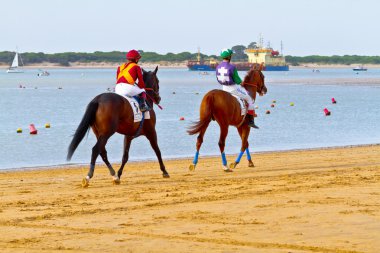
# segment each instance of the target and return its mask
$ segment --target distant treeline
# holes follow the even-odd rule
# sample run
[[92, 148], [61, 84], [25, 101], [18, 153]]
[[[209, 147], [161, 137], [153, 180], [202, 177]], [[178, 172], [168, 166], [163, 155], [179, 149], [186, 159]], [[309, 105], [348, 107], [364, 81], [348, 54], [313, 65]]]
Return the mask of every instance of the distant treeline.
[[348, 55], [340, 56], [336, 55], [330, 56], [324, 56], [313, 55], [309, 56], [305, 56], [303, 57], [295, 56], [287, 56], [285, 57], [287, 62], [291, 65], [297, 65], [309, 63], [324, 64], [342, 64], [346, 65], [355, 64], [380, 64], [380, 56], [370, 56]]
[[[91, 53], [83, 53], [71, 52], [50, 54], [40, 53], [22, 53], [22, 60], [25, 65], [32, 64], [37, 64], [45, 62], [58, 64], [64, 66], [68, 66], [72, 63], [106, 62], [113, 63], [117, 63], [124, 62], [126, 52], [115, 51], [109, 52], [97, 52]], [[331, 56], [323, 56], [314, 55], [305, 57], [295, 56], [286, 56], [286, 61], [292, 65], [297, 65], [309, 63], [324, 64], [380, 64], [380, 56], [361, 56], [357, 55]], [[191, 60], [195, 60], [197, 57], [197, 53], [184, 52], [175, 54], [175, 53], [160, 54], [153, 52], [145, 52], [140, 50], [142, 57], [141, 62], [158, 62], [162, 61], [171, 62], [181, 62]], [[235, 61], [247, 61], [247, 55], [244, 54], [245, 46], [240, 45], [232, 47], [235, 52], [233, 59]], [[5, 51], [0, 53], [0, 63], [5, 64], [10, 64], [14, 57], [14, 52]], [[201, 54], [201, 59], [219, 59], [218, 55], [209, 55]]]
[[[21, 53], [22, 60], [25, 65], [32, 64], [36, 64], [45, 62], [54, 63], [64, 66], [68, 66], [72, 63], [104, 62], [117, 63], [124, 62], [126, 53], [127, 52], [114, 51], [110, 52], [105, 52], [83, 53], [71, 52], [50, 54], [40, 53]], [[181, 62], [197, 58], [197, 53], [184, 52], [175, 54], [175, 53], [160, 54], [153, 52], [148, 52], [140, 51], [142, 57], [141, 62], [158, 62], [162, 61], [173, 62]], [[10, 64], [13, 60], [15, 53], [13, 52], [5, 51], [0, 53], [0, 63], [6, 64]], [[209, 56], [207, 55], [201, 54], [202, 59], [217, 58], [217, 56], [213, 55]]]

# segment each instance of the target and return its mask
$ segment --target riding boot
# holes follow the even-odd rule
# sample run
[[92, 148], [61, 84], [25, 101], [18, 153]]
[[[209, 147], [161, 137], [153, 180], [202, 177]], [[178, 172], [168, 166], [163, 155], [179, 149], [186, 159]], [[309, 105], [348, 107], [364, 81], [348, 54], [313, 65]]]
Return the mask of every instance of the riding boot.
[[139, 104], [140, 110], [141, 112], [145, 112], [151, 110], [151, 108], [147, 105], [145, 97], [146, 98], [144, 95], [146, 94], [142, 93], [139, 97]]
[[251, 128], [259, 129], [259, 128], [256, 124], [255, 126], [254, 118], [254, 114], [253, 116], [254, 112], [253, 114], [247, 114], [248, 126], [253, 127]]

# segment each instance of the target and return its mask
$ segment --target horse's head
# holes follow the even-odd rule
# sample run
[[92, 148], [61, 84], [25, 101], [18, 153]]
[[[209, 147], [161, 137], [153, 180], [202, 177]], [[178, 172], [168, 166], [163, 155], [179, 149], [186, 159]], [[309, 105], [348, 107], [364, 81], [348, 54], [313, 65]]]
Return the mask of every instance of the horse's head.
[[267, 93], [267, 88], [265, 85], [265, 78], [262, 72], [263, 68], [263, 62], [261, 65], [257, 64], [254, 64], [252, 68], [248, 71], [246, 76], [245, 77], [243, 83], [242, 81], [242, 86], [249, 92], [254, 99], [256, 98], [256, 91], [261, 96]]
[[[157, 77], [158, 65], [153, 72], [151, 71], [147, 71], [143, 70], [143, 79], [145, 83], [145, 88], [146, 92], [149, 96], [148, 99], [149, 100], [153, 99], [155, 101], [151, 101], [154, 103], [159, 104], [161, 100], [161, 98], [159, 94], [159, 81]], [[149, 99], [150, 96], [151, 99]]]

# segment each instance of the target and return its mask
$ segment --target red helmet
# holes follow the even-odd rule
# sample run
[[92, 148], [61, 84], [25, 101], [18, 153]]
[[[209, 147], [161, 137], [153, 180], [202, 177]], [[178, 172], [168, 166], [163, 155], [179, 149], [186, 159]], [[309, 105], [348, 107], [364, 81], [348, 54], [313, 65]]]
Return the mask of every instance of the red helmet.
[[141, 56], [138, 51], [134, 50], [130, 50], [126, 55], [127, 60], [137, 60], [141, 58]]

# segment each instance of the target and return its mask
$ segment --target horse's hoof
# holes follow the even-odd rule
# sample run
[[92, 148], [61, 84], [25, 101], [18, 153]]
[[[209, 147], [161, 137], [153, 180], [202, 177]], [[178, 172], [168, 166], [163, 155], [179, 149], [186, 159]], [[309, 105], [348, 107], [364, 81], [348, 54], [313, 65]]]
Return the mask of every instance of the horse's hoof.
[[191, 164], [189, 167], [189, 171], [194, 171], [196, 166], [195, 164]]
[[89, 180], [87, 178], [83, 178], [82, 180], [82, 184], [81, 184], [83, 188], [87, 188], [89, 185]]
[[224, 173], [225, 172], [233, 172], [233, 170], [232, 169], [227, 167], [228, 166], [223, 166]]
[[113, 180], [113, 184], [116, 185], [120, 185], [121, 181], [120, 182], [120, 178], [114, 178]]
[[231, 163], [229, 167], [231, 169], [235, 169], [238, 163], [236, 162], [232, 163]]
[[254, 167], [254, 163], [252, 161], [248, 161], [248, 167]]
[[163, 178], [170, 178], [170, 175], [168, 173], [164, 173], [163, 176]]

